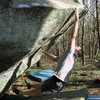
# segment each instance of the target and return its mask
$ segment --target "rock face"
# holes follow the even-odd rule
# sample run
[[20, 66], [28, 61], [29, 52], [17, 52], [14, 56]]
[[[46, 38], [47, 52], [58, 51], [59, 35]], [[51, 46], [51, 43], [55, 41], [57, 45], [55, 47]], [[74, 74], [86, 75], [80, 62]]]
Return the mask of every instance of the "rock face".
[[[46, 47], [44, 48], [49, 48], [52, 41], [58, 39], [54, 37], [56, 37], [62, 35], [59, 33], [65, 33], [60, 30], [63, 25], [65, 20], [67, 20], [66, 23], [66, 28], [63, 29], [67, 29], [69, 24], [72, 22], [71, 16], [73, 16], [73, 12], [72, 14], [73, 9], [59, 10], [51, 8], [35, 7], [36, 8], [25, 9], [27, 8], [21, 9], [16, 9], [12, 7], [12, 3], [11, 0], [5, 0], [7, 1], [1, 0], [0, 1], [0, 92], [5, 92], [18, 76], [24, 72], [28, 67], [30, 67], [37, 62], [40, 58], [42, 54], [40, 49]], [[80, 4], [78, 3], [78, 5], [82, 5]], [[72, 0], [74, 1], [76, 0]]]

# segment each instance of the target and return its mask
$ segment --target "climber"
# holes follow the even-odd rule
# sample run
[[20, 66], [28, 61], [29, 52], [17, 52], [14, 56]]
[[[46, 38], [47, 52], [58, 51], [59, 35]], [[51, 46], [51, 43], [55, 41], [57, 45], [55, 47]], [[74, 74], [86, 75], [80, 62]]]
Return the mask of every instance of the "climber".
[[[26, 90], [21, 90], [20, 87], [16, 87], [17, 90], [19, 90], [19, 94], [22, 95], [28, 95], [33, 96], [43, 94], [49, 94], [56, 93], [60, 91], [61, 91], [68, 81], [71, 74], [72, 68], [73, 70], [74, 63], [78, 57], [81, 57], [83, 52], [82, 51], [81, 47], [77, 46], [76, 43], [76, 39], [78, 31], [79, 15], [79, 10], [78, 7], [75, 11], [75, 19], [76, 19], [73, 32], [72, 33], [70, 44], [70, 48], [66, 51], [63, 54], [60, 58], [58, 62], [57, 69], [55, 70], [55, 74], [53, 76], [46, 80], [40, 85], [34, 84], [36, 85], [31, 85], [31, 88], [29, 90], [25, 91]], [[43, 52], [47, 55], [47, 56], [51, 58], [52, 60], [57, 61], [58, 59], [57, 57], [48, 53]]]

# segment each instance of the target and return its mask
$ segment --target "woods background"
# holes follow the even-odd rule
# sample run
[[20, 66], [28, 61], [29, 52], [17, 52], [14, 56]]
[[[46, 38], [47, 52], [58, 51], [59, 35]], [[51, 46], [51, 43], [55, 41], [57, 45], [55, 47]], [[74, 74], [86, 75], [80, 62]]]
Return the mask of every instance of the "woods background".
[[[83, 57], [79, 61], [77, 66], [82, 66], [91, 68], [100, 69], [100, 1], [98, 0], [84, 0], [83, 2], [85, 6], [87, 11], [88, 11], [86, 15], [84, 17], [80, 19], [78, 35], [77, 40], [77, 44], [81, 46], [83, 48], [84, 52], [84, 53]], [[69, 38], [72, 31], [73, 30], [68, 31], [71, 33], [66, 32], [66, 34], [65, 34], [60, 38], [58, 42], [51, 47], [48, 52], [52, 53], [53, 54], [58, 56], [62, 55], [63, 52], [67, 49], [69, 44], [70, 38]], [[43, 56], [42, 56], [41, 60], [38, 62], [36, 66], [41, 67], [48, 66], [48, 67], [52, 66], [56, 66], [51, 64], [53, 63], [50, 63], [50, 61], [45, 55]], [[81, 60], [81, 64], [80, 62]]]

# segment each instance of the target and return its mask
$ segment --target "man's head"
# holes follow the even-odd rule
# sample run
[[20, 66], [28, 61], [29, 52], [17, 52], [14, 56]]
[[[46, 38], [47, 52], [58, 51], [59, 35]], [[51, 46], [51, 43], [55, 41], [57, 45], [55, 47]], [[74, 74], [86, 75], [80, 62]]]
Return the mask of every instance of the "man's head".
[[78, 57], [82, 57], [83, 55], [83, 51], [81, 47], [80, 46], [76, 46], [76, 48], [75, 48], [78, 54]]

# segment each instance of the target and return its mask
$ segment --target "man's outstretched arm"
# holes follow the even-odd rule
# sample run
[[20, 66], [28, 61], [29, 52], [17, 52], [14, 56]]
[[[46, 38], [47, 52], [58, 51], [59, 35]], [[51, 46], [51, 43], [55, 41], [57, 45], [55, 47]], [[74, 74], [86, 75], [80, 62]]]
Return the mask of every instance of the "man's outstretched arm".
[[75, 14], [76, 21], [74, 25], [74, 29], [71, 37], [71, 46], [75, 46], [76, 44], [76, 39], [78, 31], [79, 18], [79, 9], [76, 9]]
[[56, 62], [59, 60], [59, 57], [54, 55], [47, 52], [42, 51], [47, 57]]

